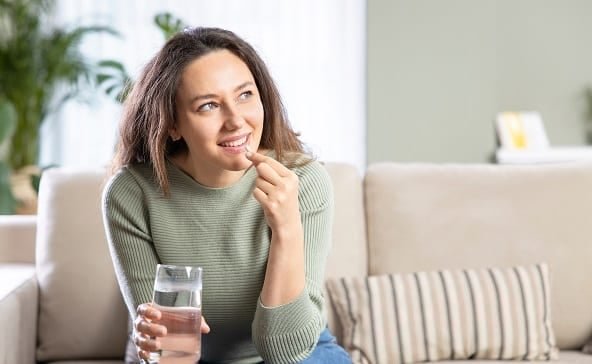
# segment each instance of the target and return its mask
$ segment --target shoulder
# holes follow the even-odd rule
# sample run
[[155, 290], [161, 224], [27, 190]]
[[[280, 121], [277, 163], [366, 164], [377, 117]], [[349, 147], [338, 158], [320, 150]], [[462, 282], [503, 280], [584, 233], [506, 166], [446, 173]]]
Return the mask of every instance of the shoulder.
[[320, 161], [312, 159], [308, 159], [306, 160], [298, 161], [294, 167], [292, 167], [293, 172], [300, 178], [302, 182], [316, 183], [327, 184], [331, 185], [331, 181], [327, 171]]
[[318, 207], [332, 204], [333, 196], [333, 190], [331, 178], [323, 165], [319, 161], [310, 159], [292, 168], [293, 172], [299, 177], [299, 194], [301, 202], [308, 202], [314, 206]]
[[126, 165], [115, 172], [109, 179], [103, 191], [103, 199], [104, 203], [113, 200], [132, 198], [142, 194], [146, 187], [154, 184], [153, 178], [151, 176], [150, 167], [145, 165]]

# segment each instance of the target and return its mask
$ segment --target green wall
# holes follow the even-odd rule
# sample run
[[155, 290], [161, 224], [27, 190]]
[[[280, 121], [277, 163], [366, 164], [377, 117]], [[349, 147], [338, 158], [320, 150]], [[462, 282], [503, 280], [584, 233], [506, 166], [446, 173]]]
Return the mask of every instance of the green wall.
[[384, 161], [457, 162], [488, 162], [496, 148], [494, 119], [497, 112], [507, 110], [536, 110], [541, 112], [551, 145], [581, 145], [586, 143], [586, 103], [584, 93], [587, 86], [592, 86], [592, 0], [367, 0], [367, 36], [368, 58], [367, 62], [368, 162]]

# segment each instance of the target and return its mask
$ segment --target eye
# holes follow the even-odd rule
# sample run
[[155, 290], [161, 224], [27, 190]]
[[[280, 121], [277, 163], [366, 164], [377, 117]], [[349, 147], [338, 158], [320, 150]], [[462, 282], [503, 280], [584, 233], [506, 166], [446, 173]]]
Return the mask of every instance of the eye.
[[245, 100], [249, 98], [253, 95], [253, 92], [251, 91], [246, 91], [242, 93], [241, 93], [238, 98], [240, 100]]
[[217, 105], [213, 102], [208, 102], [198, 107], [197, 111], [199, 112], [206, 111], [210, 111], [214, 109]]

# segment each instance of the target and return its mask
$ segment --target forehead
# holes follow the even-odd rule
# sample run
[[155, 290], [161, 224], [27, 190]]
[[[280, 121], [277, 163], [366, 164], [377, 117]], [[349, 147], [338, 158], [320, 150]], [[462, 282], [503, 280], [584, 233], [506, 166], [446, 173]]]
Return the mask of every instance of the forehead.
[[254, 81], [254, 78], [247, 65], [237, 56], [233, 53], [227, 50], [217, 50], [208, 53], [196, 59], [187, 65], [181, 75], [180, 89], [186, 89], [205, 88], [209, 91], [214, 92], [217, 88], [234, 87], [248, 81]]

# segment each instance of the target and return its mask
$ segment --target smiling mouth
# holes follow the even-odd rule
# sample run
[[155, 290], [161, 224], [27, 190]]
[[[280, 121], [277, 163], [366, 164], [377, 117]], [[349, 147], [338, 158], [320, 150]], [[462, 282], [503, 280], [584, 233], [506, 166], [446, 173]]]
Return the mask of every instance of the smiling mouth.
[[248, 139], [248, 135], [239, 139], [229, 142], [220, 143], [219, 145], [223, 147], [239, 147], [246, 143]]

